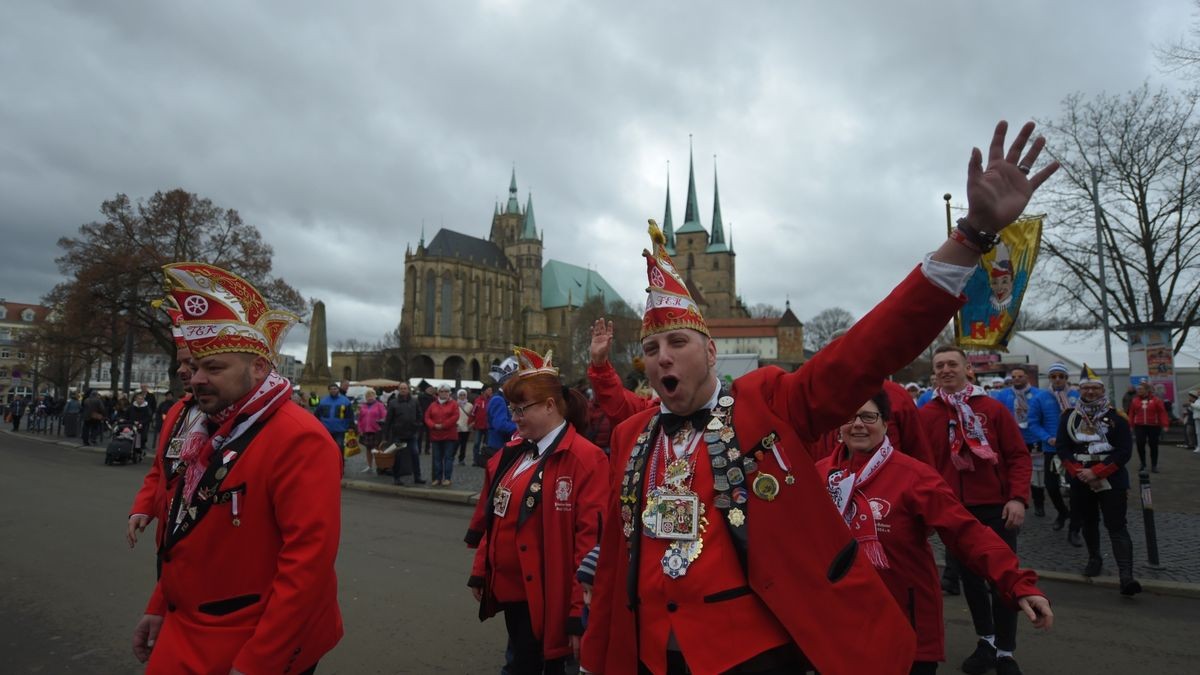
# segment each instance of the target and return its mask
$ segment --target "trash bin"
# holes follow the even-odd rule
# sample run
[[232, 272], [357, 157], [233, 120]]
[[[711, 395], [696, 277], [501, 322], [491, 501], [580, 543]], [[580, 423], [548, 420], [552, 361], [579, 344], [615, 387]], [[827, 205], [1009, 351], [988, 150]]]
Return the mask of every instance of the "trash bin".
[[77, 413], [65, 413], [62, 418], [63, 424], [63, 431], [66, 437], [71, 438], [76, 438], [79, 434], [80, 415]]

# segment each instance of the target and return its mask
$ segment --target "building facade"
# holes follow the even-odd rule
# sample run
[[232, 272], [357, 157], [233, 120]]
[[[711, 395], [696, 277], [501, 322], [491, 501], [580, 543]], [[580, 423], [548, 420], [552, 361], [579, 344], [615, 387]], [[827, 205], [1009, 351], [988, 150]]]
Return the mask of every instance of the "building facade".
[[719, 318], [707, 320], [711, 335], [717, 347], [718, 354], [756, 354], [763, 365], [777, 365], [788, 370], [796, 368], [806, 360], [803, 345], [803, 326], [790, 308], [789, 302], [782, 315], [774, 318]]
[[33, 371], [27, 355], [22, 348], [21, 333], [34, 327], [46, 319], [49, 311], [46, 307], [30, 304], [10, 302], [0, 297], [0, 400], [7, 403], [17, 396], [33, 395]]

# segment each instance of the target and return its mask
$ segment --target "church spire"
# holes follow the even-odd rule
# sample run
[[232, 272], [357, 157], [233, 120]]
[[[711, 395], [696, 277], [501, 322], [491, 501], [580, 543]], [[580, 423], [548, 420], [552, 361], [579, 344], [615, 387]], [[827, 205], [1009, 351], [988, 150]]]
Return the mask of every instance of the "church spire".
[[538, 239], [532, 199], [532, 190], [528, 195], [527, 204], [525, 208], [524, 221], [523, 228], [521, 234], [520, 239]]
[[517, 185], [515, 175], [515, 162], [512, 169], [509, 191], [509, 196], [505, 211], [505, 213], [514, 214], [518, 214], [520, 210], [517, 193]]
[[693, 152], [691, 146], [691, 137], [689, 134], [689, 179], [684, 224], [676, 234], [679, 235], [698, 232], [706, 233], [700, 221], [698, 204], [695, 183]]
[[718, 180], [716, 162], [716, 157], [714, 154], [714, 199], [712, 227], [707, 252], [720, 252], [729, 250], [726, 244], [723, 223], [720, 206]]
[[669, 159], [667, 165], [666, 198], [665, 210], [662, 229], [664, 234], [666, 243], [665, 247], [669, 255], [676, 255], [674, 226], [671, 207]]

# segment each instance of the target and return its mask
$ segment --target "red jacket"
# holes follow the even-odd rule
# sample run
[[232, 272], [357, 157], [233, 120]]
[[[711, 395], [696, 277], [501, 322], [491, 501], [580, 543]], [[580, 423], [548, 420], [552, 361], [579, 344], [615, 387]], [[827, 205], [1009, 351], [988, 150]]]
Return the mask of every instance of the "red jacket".
[[1128, 411], [1130, 422], [1133, 426], [1147, 426], [1169, 428], [1170, 420], [1162, 400], [1152, 394], [1149, 398], [1144, 398], [1139, 395], [1133, 398]]
[[[937, 471], [928, 465], [897, 452], [863, 489], [871, 504], [880, 543], [885, 551], [889, 568], [877, 570], [900, 607], [908, 617], [917, 634], [916, 661], [944, 661], [943, 605], [940, 578], [928, 539], [930, 530], [935, 530], [956, 559], [964, 561], [973, 572], [992, 581], [1005, 602], [1014, 608], [1018, 598], [1029, 595], [1044, 595], [1035, 585], [1037, 578], [1035, 572], [1019, 569], [1018, 557], [991, 529], [983, 525], [965, 509]], [[818, 462], [818, 472], [825, 477], [835, 467], [832, 455]], [[845, 457], [844, 445], [837, 456]], [[859, 463], [868, 458], [860, 456]]]
[[998, 505], [1017, 499], [1028, 506], [1032, 471], [1032, 459], [1013, 414], [1000, 402], [984, 394], [968, 398], [968, 404], [977, 416], [981, 416], [990, 447], [998, 456], [998, 462], [994, 465], [977, 457], [973, 458], [975, 471], [957, 471], [950, 458], [949, 421], [957, 418], [956, 412], [936, 395], [919, 410], [920, 419], [932, 447], [937, 469], [965, 506]]
[[[637, 674], [639, 631], [662, 631], [645, 621], [678, 614], [671, 622], [708, 632], [708, 639], [684, 654], [696, 675], [734, 648], [749, 657], [776, 645], [758, 635], [740, 633], [736, 610], [760, 601], [819, 671], [828, 675], [909, 673], [915, 649], [915, 636], [866, 556], [857, 554], [857, 548], [800, 441], [811, 442], [850, 417], [860, 404], [876, 392], [884, 377], [910, 362], [936, 336], [962, 302], [934, 285], [917, 269], [845, 335], [793, 373], [766, 367], [741, 377], [733, 384], [735, 433], [741, 448], [750, 449], [774, 431], [795, 479], [792, 485], [782, 480], [778, 496], [772, 502], [750, 495], [745, 506], [746, 566], [734, 568], [747, 579], [743, 588], [724, 588], [706, 597], [681, 597], [664, 611], [639, 612], [627, 596], [632, 551], [622, 531], [620, 488], [633, 447], [656, 410], [640, 412], [613, 430], [610, 468], [612, 492], [605, 520], [588, 629], [584, 636], [581, 667], [606, 675]], [[756, 471], [785, 476], [772, 453], [765, 453]], [[708, 515], [710, 529], [731, 527], [715, 510]], [[706, 565], [707, 545], [695, 565]], [[700, 586], [706, 581], [700, 576], [688, 584]], [[604, 392], [591, 380], [598, 399]], [[751, 485], [756, 473], [744, 478]], [[700, 497], [711, 503], [712, 493]]]
[[[201, 502], [199, 516], [185, 532], [167, 534], [159, 555], [163, 569], [145, 613], [165, 617], [146, 671], [150, 675], [182, 673], [227, 675], [233, 667], [245, 673], [299, 672], [313, 665], [338, 642], [343, 633], [334, 567], [339, 542], [341, 462], [332, 438], [312, 414], [289, 401], [259, 428], [232, 442], [227, 449], [243, 449], [209, 502]], [[238, 494], [239, 514], [235, 520], [232, 510], [232, 495]]]
[[[431, 402], [425, 413], [425, 421], [431, 441], [458, 441], [457, 425], [460, 414], [460, 409], [454, 398], [449, 398], [444, 404], [438, 398]], [[441, 424], [440, 430], [434, 425]]]
[[183, 431], [175, 426], [186, 418], [185, 411], [190, 407], [192, 400], [191, 394], [187, 394], [171, 406], [164, 418], [153, 459], [147, 473], [130, 509], [130, 515], [141, 514], [158, 521], [155, 538], [156, 546], [161, 545], [164, 532], [162, 521], [165, 517], [165, 512], [170, 480], [162, 478], [169, 472], [169, 464], [175, 461], [166, 457], [166, 449], [173, 437]]
[[488, 429], [487, 404], [490, 397], [486, 397], [481, 395], [474, 402], [474, 407], [472, 411], [472, 427], [477, 430], [483, 431]]
[[595, 396], [595, 401], [609, 418], [612, 425], [616, 425], [640, 411], [659, 406], [658, 400], [643, 398], [625, 388], [610, 361], [601, 366], [589, 365], [587, 374]]
[[[936, 466], [933, 454], [921, 423], [917, 408], [908, 392], [900, 385], [890, 380], [885, 380], [882, 384], [882, 389], [887, 392], [891, 408], [891, 418], [888, 423], [887, 435], [894, 448], [931, 466]], [[810, 445], [809, 450], [813, 455], [815, 460], [828, 457], [834, 453], [841, 444], [839, 440], [840, 430], [832, 430], [824, 435], [815, 443]]]
[[[540, 465], [530, 469], [534, 474], [532, 482], [524, 494], [514, 494], [509, 504], [509, 512], [520, 508], [516, 540], [521, 569], [525, 574], [524, 586], [534, 632], [542, 641], [544, 659], [562, 658], [573, 653], [567, 637], [582, 634], [583, 593], [575, 574], [583, 558], [599, 541], [601, 512], [608, 498], [607, 457], [601, 450], [582, 436], [568, 423], [562, 438]], [[494, 515], [492, 497], [500, 478], [517, 458], [518, 440], [488, 459], [484, 484], [487, 488], [478, 502], [465, 539], [469, 546], [477, 547], [468, 586], [484, 589], [480, 609], [480, 620], [494, 616], [499, 610], [490, 590], [493, 583], [489, 531]]]

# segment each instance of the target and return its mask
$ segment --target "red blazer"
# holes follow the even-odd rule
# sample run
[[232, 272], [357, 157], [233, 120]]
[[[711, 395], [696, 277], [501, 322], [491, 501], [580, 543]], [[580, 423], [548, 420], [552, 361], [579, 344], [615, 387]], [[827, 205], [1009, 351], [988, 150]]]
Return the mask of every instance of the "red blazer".
[[[965, 509], [936, 470], [924, 463], [896, 452], [879, 474], [866, 485], [865, 492], [871, 504], [879, 539], [887, 557], [889, 569], [877, 569], [896, 602], [908, 617], [917, 634], [916, 661], [941, 661], [945, 660], [943, 606], [939, 574], [928, 538], [930, 531], [935, 529], [955, 558], [963, 561], [973, 572], [992, 581], [1005, 602], [1014, 608], [1018, 597], [1045, 594], [1036, 587], [1036, 572], [1019, 569], [1018, 557], [991, 529], [983, 525]], [[832, 456], [820, 461], [817, 466], [820, 474], [826, 477], [835, 464]]]
[[1170, 420], [1162, 400], [1152, 395], [1146, 400], [1139, 395], [1132, 399], [1128, 412], [1131, 424], [1135, 426], [1152, 426], [1166, 428], [1170, 426]]
[[490, 397], [479, 396], [475, 399], [472, 414], [472, 428], [485, 432], [488, 428], [487, 405]]
[[[582, 634], [583, 592], [575, 574], [583, 558], [599, 541], [601, 512], [608, 499], [607, 469], [608, 458], [600, 449], [582, 436], [568, 423], [562, 438], [541, 465], [529, 470], [535, 472], [531, 485], [523, 495], [513, 495], [508, 509], [520, 508], [517, 535], [518, 552], [534, 633], [542, 640], [544, 659], [560, 658], [572, 654], [568, 636]], [[499, 479], [516, 458], [518, 442], [511, 444], [488, 460], [484, 483], [486, 487], [478, 503], [466, 537], [467, 545], [477, 547], [468, 586], [482, 588], [485, 593], [480, 608], [480, 620], [494, 616], [499, 609], [490, 591], [492, 576], [489, 528], [492, 515], [492, 496]], [[534, 500], [534, 507], [527, 506], [529, 498]]]
[[[915, 636], [866, 556], [857, 554], [857, 548], [801, 442], [812, 442], [845, 420], [877, 390], [885, 376], [907, 364], [934, 339], [962, 302], [935, 286], [917, 269], [845, 335], [792, 374], [776, 368], [761, 368], [734, 381], [734, 427], [740, 447], [747, 450], [774, 431], [795, 479], [793, 486], [782, 481], [778, 497], [770, 502], [751, 495], [746, 508], [748, 588], [704, 602], [690, 602], [680, 610], [700, 615], [712, 630], [712, 650], [727, 644], [731, 619], [727, 601], [756, 594], [818, 670], [827, 675], [909, 673], [915, 649]], [[638, 673], [638, 618], [628, 602], [626, 587], [632, 554], [620, 526], [620, 485], [635, 441], [656, 411], [647, 409], [613, 430], [611, 470], [612, 492], [605, 520], [588, 630], [584, 635], [581, 665], [589, 671], [611, 675]], [[785, 475], [770, 452], [765, 454], [757, 469], [779, 477]], [[691, 655], [688, 662], [696, 673], [704, 672], [704, 655]], [[742, 635], [747, 651], [776, 645], [755, 643], [754, 635]], [[722, 517], [710, 515], [709, 529], [729, 527]]]
[[[428, 429], [430, 440], [437, 441], [458, 440], [457, 424], [460, 414], [460, 410], [454, 398], [449, 398], [445, 404], [436, 399], [430, 403], [425, 413], [425, 423]], [[435, 424], [441, 423], [442, 429], [435, 428]]]
[[169, 479], [163, 479], [169, 468], [165, 465], [175, 460], [166, 458], [166, 449], [172, 438], [179, 431], [174, 428], [192, 402], [192, 394], [187, 394], [170, 407], [164, 418], [153, 459], [147, 473], [130, 509], [130, 516], [137, 514], [150, 516], [152, 520], [158, 520], [155, 540], [157, 545], [161, 545], [164, 532], [162, 520], [165, 516]]
[[[343, 633], [334, 567], [339, 543], [341, 462], [332, 438], [312, 414], [289, 401], [256, 431], [252, 430], [228, 446], [244, 448], [190, 528], [181, 534], [168, 531], [159, 555], [163, 569], [145, 613], [165, 616], [147, 668], [147, 674], [197, 673], [227, 675], [232, 667], [247, 673], [304, 671], [335, 646]], [[232, 494], [239, 494], [238, 526], [232, 513]], [[210, 467], [210, 475], [220, 466], [219, 460]]]
[[640, 411], [659, 406], [658, 400], [643, 398], [625, 388], [610, 361], [601, 366], [589, 365], [587, 374], [594, 393], [596, 403], [604, 412], [614, 426]]
[[[936, 466], [933, 454], [920, 421], [918, 410], [910, 395], [902, 386], [890, 380], [885, 380], [882, 384], [882, 389], [887, 392], [891, 408], [891, 418], [888, 424], [887, 435], [894, 448], [914, 458], [931, 466]], [[835, 429], [825, 434], [814, 444], [810, 445], [810, 451], [814, 456], [814, 460], [831, 456], [840, 446], [839, 435], [840, 431]]]
[[974, 458], [975, 470], [959, 472], [953, 465], [949, 456], [949, 420], [958, 416], [936, 395], [919, 410], [920, 419], [933, 449], [937, 468], [965, 506], [998, 505], [1017, 499], [1028, 506], [1032, 471], [1032, 459], [1015, 418], [1005, 405], [987, 395], [977, 395], [967, 400], [974, 413], [981, 416], [989, 444], [999, 457], [995, 466], [977, 457]]

